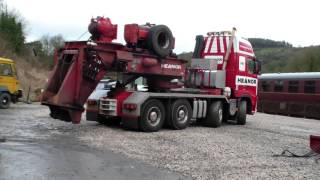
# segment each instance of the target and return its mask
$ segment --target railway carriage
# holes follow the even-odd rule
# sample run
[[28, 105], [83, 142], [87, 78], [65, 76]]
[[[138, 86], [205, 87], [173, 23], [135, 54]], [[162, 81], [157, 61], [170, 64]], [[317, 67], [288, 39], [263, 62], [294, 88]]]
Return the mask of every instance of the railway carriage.
[[274, 114], [278, 114], [301, 117], [313, 118], [320, 119], [320, 72], [305, 72], [301, 73], [273, 73], [263, 74], [259, 76], [258, 91], [258, 97], [259, 99], [257, 108], [259, 112], [262, 112]]

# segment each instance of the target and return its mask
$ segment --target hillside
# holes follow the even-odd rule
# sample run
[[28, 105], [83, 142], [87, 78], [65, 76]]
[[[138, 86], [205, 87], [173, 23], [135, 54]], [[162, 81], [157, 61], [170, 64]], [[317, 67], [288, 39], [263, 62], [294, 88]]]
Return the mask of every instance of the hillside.
[[[252, 44], [257, 58], [263, 62], [262, 71], [263, 73], [282, 72], [320, 72], [320, 46], [313, 46], [300, 48], [294, 47], [289, 43], [282, 41], [276, 41], [267, 39], [253, 38], [249, 38], [249, 40]], [[190, 60], [192, 56], [192, 52], [185, 52], [187, 53], [182, 53], [178, 56], [183, 59]]]
[[313, 46], [315, 47], [292, 48], [263, 48], [255, 49], [255, 53], [258, 59], [262, 60], [263, 64], [263, 73], [270, 72], [320, 72], [320, 46]]

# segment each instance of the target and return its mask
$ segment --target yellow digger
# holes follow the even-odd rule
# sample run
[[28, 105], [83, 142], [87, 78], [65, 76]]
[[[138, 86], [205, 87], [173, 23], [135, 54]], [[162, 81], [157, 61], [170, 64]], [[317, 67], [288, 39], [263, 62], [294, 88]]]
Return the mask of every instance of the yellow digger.
[[11, 103], [15, 103], [19, 100], [18, 99], [22, 97], [22, 90], [18, 88], [20, 88], [14, 61], [9, 59], [3, 58], [0, 57], [0, 109], [5, 109], [9, 108]]

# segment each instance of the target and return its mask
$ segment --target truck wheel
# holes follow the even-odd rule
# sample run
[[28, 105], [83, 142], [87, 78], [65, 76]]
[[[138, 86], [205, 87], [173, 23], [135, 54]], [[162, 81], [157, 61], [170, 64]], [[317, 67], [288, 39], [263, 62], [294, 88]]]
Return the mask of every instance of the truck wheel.
[[10, 107], [11, 99], [10, 95], [7, 93], [3, 93], [1, 94], [0, 95], [0, 108], [2, 109], [6, 109]]
[[214, 101], [216, 102], [212, 102], [207, 112], [207, 115], [204, 121], [204, 125], [210, 127], [219, 127], [221, 125], [223, 118], [223, 106], [221, 101]]
[[174, 44], [174, 39], [171, 31], [167, 26], [163, 25], [158, 25], [151, 27], [147, 38], [147, 44], [150, 51], [151, 49], [154, 53], [163, 58], [169, 55], [171, 52], [173, 48]]
[[240, 101], [239, 107], [236, 118], [237, 124], [241, 125], [245, 125], [246, 123], [246, 118], [247, 106], [247, 102], [243, 100], [244, 101]]
[[140, 129], [145, 132], [155, 132], [161, 129], [164, 123], [165, 119], [165, 109], [162, 103], [158, 100], [154, 99], [151, 99], [147, 101], [142, 108], [142, 112], [141, 115], [139, 122]]
[[169, 126], [173, 129], [178, 130], [187, 128], [189, 126], [192, 114], [192, 111], [190, 103], [187, 100], [183, 99], [178, 99], [172, 104], [171, 109], [171, 114], [170, 112], [171, 117], [169, 119]]
[[227, 123], [230, 118], [229, 110], [229, 106], [226, 104], [224, 104], [223, 107], [223, 118], [222, 122]]

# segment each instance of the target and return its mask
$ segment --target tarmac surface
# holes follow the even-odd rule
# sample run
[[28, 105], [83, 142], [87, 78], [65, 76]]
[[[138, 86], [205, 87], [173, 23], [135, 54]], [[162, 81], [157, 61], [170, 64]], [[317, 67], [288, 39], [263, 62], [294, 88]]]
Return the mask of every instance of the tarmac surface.
[[119, 126], [107, 126], [83, 120], [80, 125], [76, 125], [51, 119], [47, 107], [36, 104], [29, 105], [23, 104], [18, 104], [7, 110], [0, 109], [0, 180], [8, 179], [78, 179], [121, 179], [194, 179], [198, 180], [209, 179], [320, 179], [320, 164], [315, 162], [317, 157], [305, 158], [272, 157], [273, 155], [281, 153], [283, 149], [288, 149], [299, 154], [309, 152], [309, 134], [320, 135], [320, 120], [298, 118], [258, 113], [253, 116], [249, 116], [245, 126], [240, 126], [230, 123], [224, 124], [219, 128], [208, 128], [195, 124], [185, 130], [177, 131], [165, 129], [155, 133], [146, 133], [124, 130]]

